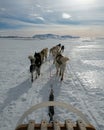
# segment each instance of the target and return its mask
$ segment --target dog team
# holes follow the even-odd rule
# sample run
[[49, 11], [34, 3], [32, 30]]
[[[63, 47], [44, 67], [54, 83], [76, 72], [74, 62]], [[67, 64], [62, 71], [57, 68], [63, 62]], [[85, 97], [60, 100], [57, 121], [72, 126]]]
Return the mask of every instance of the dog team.
[[62, 82], [62, 80], [63, 80], [65, 68], [66, 68], [66, 63], [69, 59], [69, 58], [62, 55], [62, 54], [64, 51], [64, 46], [60, 44], [57, 45], [53, 47], [49, 50], [47, 49], [49, 48], [45, 48], [43, 49], [39, 52], [35, 52], [34, 56], [30, 55], [29, 54], [28, 58], [30, 61], [30, 66], [31, 80], [33, 83], [33, 73], [36, 72], [36, 77], [34, 78], [37, 78], [40, 74], [41, 69], [41, 65], [46, 61], [47, 61], [48, 55], [48, 51], [50, 56], [51, 55], [53, 58], [53, 64], [55, 64], [56, 70], [56, 75], [60, 77]]

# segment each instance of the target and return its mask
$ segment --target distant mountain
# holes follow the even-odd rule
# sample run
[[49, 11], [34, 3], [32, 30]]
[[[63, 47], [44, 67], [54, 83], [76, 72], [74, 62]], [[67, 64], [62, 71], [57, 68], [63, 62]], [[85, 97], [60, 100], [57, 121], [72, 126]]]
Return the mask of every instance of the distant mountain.
[[75, 36], [67, 35], [63, 35], [49, 34], [37, 34], [35, 35], [31, 38], [41, 39], [45, 39], [49, 38], [56, 39], [60, 39], [73, 38], [81, 38], [79, 36]]
[[62, 39], [75, 38], [81, 38], [78, 36], [64, 35], [48, 34], [37, 34], [31, 37], [15, 36], [8, 36], [10, 35], [6, 36], [0, 36], [0, 38], [13, 38], [20, 39], [18, 38], [23, 39], [32, 39], [30, 38], [35, 39], [50, 39], [48, 38], [53, 39]]

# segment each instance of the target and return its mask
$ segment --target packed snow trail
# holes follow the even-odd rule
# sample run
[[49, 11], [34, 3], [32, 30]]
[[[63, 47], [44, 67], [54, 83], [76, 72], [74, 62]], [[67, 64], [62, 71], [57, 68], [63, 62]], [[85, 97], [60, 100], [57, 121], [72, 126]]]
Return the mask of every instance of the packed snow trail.
[[[72, 65], [71, 64], [71, 63], [67, 65], [67, 71], [68, 75], [71, 75], [72, 83], [73, 81], [73, 86], [72, 86], [74, 90], [75, 92], [76, 90], [77, 96], [77, 101], [78, 99], [81, 104], [79, 105], [81, 105], [80, 108], [82, 105], [82, 112], [84, 109], [84, 112], [91, 122], [93, 122], [94, 126], [96, 126], [97, 130], [100, 130], [99, 125], [96, 119], [92, 113], [89, 109], [89, 107], [86, 101], [87, 101], [89, 95], [87, 89], [86, 91], [85, 87], [81, 81], [78, 77], [73, 69]], [[79, 92], [80, 90], [80, 94]], [[85, 96], [82, 96], [83, 95]]]
[[[56, 101], [57, 100], [64, 99], [64, 101], [62, 102], [64, 102], [68, 101], [67, 103], [69, 103], [69, 102], [67, 98], [66, 100], [65, 97], [65, 96], [68, 95], [69, 93], [69, 88], [70, 86], [73, 91], [74, 89], [73, 93], [77, 93], [76, 98], [77, 102], [81, 103], [80, 104], [81, 111], [83, 111], [89, 119], [94, 124], [96, 125], [98, 130], [100, 130], [97, 122], [90, 110], [86, 110], [88, 109], [88, 106], [86, 102], [85, 101], [87, 97], [87, 93], [88, 94], [86, 89], [85, 89], [83, 85], [76, 75], [71, 66], [71, 64], [68, 64], [66, 70], [66, 77], [68, 77], [67, 81], [66, 82], [65, 78], [63, 82], [59, 81], [58, 77], [55, 76], [55, 67], [56, 66], [52, 65], [53, 62], [51, 61], [51, 65], [50, 66], [50, 61], [45, 63], [42, 66], [42, 70], [45, 70], [43, 73], [41, 74], [42, 76], [40, 77], [42, 82], [48, 78], [48, 83], [41, 87], [40, 92], [39, 92], [42, 97], [43, 94], [43, 96], [42, 100], [45, 101], [49, 100], [48, 99], [49, 91], [51, 87], [51, 84], [54, 90], [55, 96]], [[84, 94], [85, 98], [82, 98], [80, 93], [77, 92], [79, 91]], [[58, 92], [60, 88], [60, 93], [59, 95], [60, 97], [58, 97]], [[39, 86], [35, 84], [37, 83], [32, 83], [35, 85], [33, 85], [34, 87], [37, 86]], [[46, 67], [44, 69], [44, 65], [45, 67], [46, 65], [48, 70], [46, 70], [45, 69]], [[45, 76], [46, 74], [47, 76], [46, 78]], [[71, 98], [73, 98], [73, 96], [71, 95], [72, 97]], [[62, 98], [63, 95], [64, 97], [64, 98]], [[37, 80], [33, 81], [35, 82]], [[79, 106], [80, 105], [76, 106], [79, 107]], [[48, 72], [47, 74], [45, 73]], [[42, 77], [43, 76], [44, 76], [44, 78]], [[50, 74], [49, 72], [50, 70]], [[53, 74], [53, 78], [52, 76]], [[68, 76], [69, 74], [69, 78]], [[71, 79], [71, 83], [70, 81]], [[44, 84], [43, 82], [42, 84]], [[68, 94], [67, 93], [68, 90]], [[31, 97], [30, 99], [32, 99]], [[69, 99], [70, 101], [70, 97]], [[58, 99], [59, 98], [61, 99]], [[74, 99], [75, 101], [75, 98]]]

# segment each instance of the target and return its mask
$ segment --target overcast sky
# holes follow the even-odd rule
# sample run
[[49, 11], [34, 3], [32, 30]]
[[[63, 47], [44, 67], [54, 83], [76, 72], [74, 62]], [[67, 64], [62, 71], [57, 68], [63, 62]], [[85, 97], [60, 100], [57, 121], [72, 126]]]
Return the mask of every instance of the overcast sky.
[[55, 26], [55, 28], [59, 26], [83, 26], [93, 26], [91, 25], [98, 26], [104, 26], [104, 0], [0, 0], [0, 31], [6, 29], [19, 29], [32, 28], [37, 29], [38, 27], [44, 29], [44, 25], [47, 28]]

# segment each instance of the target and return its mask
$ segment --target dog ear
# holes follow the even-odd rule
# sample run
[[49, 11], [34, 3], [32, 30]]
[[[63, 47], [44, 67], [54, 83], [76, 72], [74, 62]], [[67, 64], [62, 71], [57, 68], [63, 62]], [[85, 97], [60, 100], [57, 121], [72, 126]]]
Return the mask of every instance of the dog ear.
[[34, 58], [36, 55], [36, 51], [34, 54]]
[[35, 56], [36, 55], [39, 53], [35, 52]]

